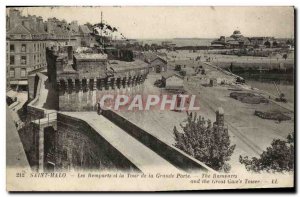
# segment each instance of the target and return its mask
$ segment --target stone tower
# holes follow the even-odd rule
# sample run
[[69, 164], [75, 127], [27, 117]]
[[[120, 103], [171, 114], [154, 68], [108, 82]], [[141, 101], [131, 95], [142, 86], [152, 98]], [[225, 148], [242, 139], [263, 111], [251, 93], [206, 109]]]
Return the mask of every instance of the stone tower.
[[216, 112], [216, 124], [219, 126], [224, 126], [224, 111], [222, 107], [219, 107]]

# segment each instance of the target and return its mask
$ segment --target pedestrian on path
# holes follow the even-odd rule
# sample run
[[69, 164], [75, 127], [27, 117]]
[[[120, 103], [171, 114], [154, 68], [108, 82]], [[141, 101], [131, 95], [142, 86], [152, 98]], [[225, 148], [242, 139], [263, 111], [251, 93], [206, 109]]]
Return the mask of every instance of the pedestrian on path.
[[102, 114], [102, 109], [100, 103], [97, 103], [97, 114], [100, 115]]

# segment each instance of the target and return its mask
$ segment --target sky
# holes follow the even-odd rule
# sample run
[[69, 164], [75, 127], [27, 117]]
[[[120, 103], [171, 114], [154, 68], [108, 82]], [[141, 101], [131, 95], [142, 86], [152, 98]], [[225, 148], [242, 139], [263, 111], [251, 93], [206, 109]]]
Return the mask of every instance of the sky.
[[180, 38], [217, 38], [223, 35], [230, 36], [234, 30], [240, 30], [244, 36], [273, 36], [277, 38], [289, 38], [294, 37], [294, 7], [266, 7], [262, 6], [258, 7], [176, 7], [171, 7], [51, 7], [31, 7], [21, 8], [22, 14], [26, 16], [27, 14], [41, 16], [45, 20], [50, 17], [55, 17], [59, 19], [64, 19], [69, 22], [76, 20], [81, 24], [88, 22], [93, 23], [99, 23], [101, 19], [101, 10], [103, 14], [104, 21], [113, 26], [118, 28], [127, 38], [144, 39], [157, 39]]

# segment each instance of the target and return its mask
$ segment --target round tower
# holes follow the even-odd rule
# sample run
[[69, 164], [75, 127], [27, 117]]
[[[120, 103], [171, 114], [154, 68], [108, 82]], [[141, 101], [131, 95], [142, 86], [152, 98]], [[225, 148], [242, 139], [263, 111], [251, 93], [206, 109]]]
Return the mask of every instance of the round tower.
[[222, 107], [219, 107], [216, 111], [216, 124], [219, 126], [224, 126], [224, 111]]

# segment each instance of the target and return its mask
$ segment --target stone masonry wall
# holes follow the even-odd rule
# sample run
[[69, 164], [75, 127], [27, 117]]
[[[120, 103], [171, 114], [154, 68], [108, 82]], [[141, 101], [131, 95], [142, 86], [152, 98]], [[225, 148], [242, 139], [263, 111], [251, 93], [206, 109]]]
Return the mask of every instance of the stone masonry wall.
[[59, 101], [59, 111], [96, 111], [96, 105], [99, 101], [102, 96], [106, 94], [110, 94], [115, 95], [122, 94], [129, 95], [127, 96], [138, 94], [143, 92], [143, 82], [145, 81], [146, 75], [139, 75], [139, 76], [119, 78], [99, 79], [76, 79], [60, 80], [58, 81]]
[[109, 110], [104, 110], [102, 113], [103, 115], [125, 131], [129, 134], [134, 137], [148, 147], [175, 166], [185, 171], [196, 170], [200, 170], [207, 171], [211, 170], [209, 167], [186, 154], [182, 151], [163, 142], [154, 136], [144, 130], [118, 114], [116, 112]]
[[85, 122], [81, 120], [58, 113], [58, 123], [56, 150], [56, 169], [66, 170], [71, 169], [80, 170], [87, 169], [91, 170], [95, 169], [110, 170], [108, 169], [130, 170], [139, 171], [130, 161], [119, 152], [111, 145], [90, 126]]

